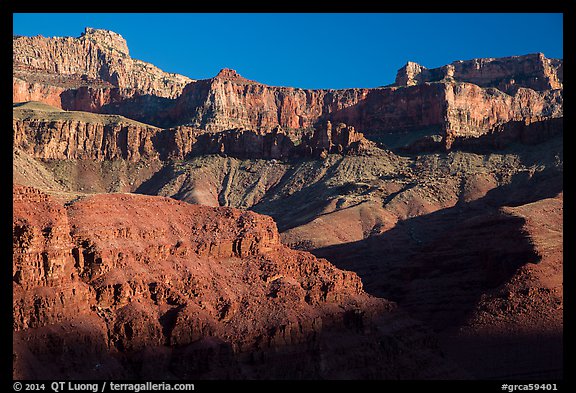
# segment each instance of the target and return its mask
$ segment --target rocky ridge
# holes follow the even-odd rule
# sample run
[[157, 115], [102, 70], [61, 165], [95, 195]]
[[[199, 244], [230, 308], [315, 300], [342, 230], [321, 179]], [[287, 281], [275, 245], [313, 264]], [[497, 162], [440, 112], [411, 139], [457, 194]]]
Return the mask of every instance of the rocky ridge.
[[441, 137], [443, 147], [450, 148], [455, 137], [477, 137], [493, 127], [511, 121], [553, 118], [562, 116], [562, 99], [561, 90], [553, 89], [538, 91], [525, 87], [518, 88], [514, 94], [510, 95], [491, 87], [482, 87], [468, 82], [450, 81], [420, 84], [402, 87], [365, 89], [325, 90], [308, 90], [280, 87], [272, 87], [246, 80], [237, 75], [233, 78], [223, 78], [220, 74], [214, 78], [189, 84], [176, 102], [172, 117], [179, 119], [194, 127], [214, 131], [240, 127], [266, 133], [278, 126], [290, 130], [302, 130], [326, 120], [348, 124], [370, 137], [387, 142], [398, 136], [411, 135], [419, 136], [419, 130]]
[[[565, 350], [563, 338], [563, 233], [563, 197], [561, 193], [556, 196], [517, 206], [504, 208], [503, 213], [512, 219], [522, 222], [521, 231], [533, 246], [532, 262], [521, 266], [508, 281], [482, 295], [461, 329], [447, 332], [443, 338], [446, 350], [468, 369], [475, 368], [478, 375], [489, 375], [499, 378], [505, 377], [502, 369], [526, 379], [551, 378], [562, 378], [563, 374], [561, 358], [560, 354]], [[482, 360], [472, 367], [469, 360], [471, 353], [473, 358]], [[503, 346], [516, 348], [514, 353], [500, 350]], [[463, 353], [462, 347], [468, 347], [467, 353]]]
[[562, 333], [563, 326], [562, 273], [562, 174], [549, 169], [532, 175], [517, 174], [509, 184], [490, 190], [480, 198], [445, 209], [399, 221], [391, 229], [359, 241], [339, 244], [314, 250], [315, 255], [330, 259], [336, 266], [346, 269], [353, 268], [360, 275], [367, 291], [375, 295], [395, 300], [403, 309], [435, 329], [449, 357], [458, 360], [477, 379], [493, 379], [512, 374], [528, 379], [545, 378], [562, 378]]
[[31, 102], [13, 106], [13, 124], [14, 146], [35, 158], [45, 160], [69, 160], [88, 159], [98, 161], [120, 159], [136, 162], [143, 158], [148, 159], [183, 159], [191, 155], [221, 154], [244, 158], [268, 158], [275, 159], [299, 156], [319, 157], [331, 153], [360, 153], [375, 147], [353, 128], [341, 123], [334, 126], [329, 122], [311, 129], [299, 140], [295, 140], [278, 126], [272, 133], [258, 134], [253, 131], [235, 129], [212, 133], [196, 128], [183, 126], [167, 129], [161, 129], [141, 123], [116, 115], [106, 115], [75, 111], [65, 111], [43, 104]]
[[178, 74], [164, 72], [153, 65], [130, 57], [125, 39], [115, 32], [87, 27], [80, 37], [58, 37], [48, 38], [40, 36], [30, 37], [18, 36], [13, 38], [13, 102], [39, 101], [64, 109], [123, 115], [133, 119], [158, 125], [166, 123], [163, 112], [192, 79]]
[[[116, 33], [88, 28], [80, 38], [14, 37], [13, 102], [37, 100], [70, 110], [120, 114], [133, 119], [165, 128], [183, 125], [212, 132], [241, 129], [265, 135], [279, 127], [297, 139], [301, 139], [307, 130], [327, 122], [344, 123], [374, 140], [393, 147], [398, 145], [450, 148], [456, 137], [479, 137], [489, 130], [510, 121], [539, 121], [562, 116], [562, 60], [546, 58], [541, 54], [494, 59], [478, 59], [454, 62], [446, 66], [431, 70], [410, 62], [398, 72], [396, 86], [366, 89], [314, 90], [268, 86], [242, 77], [235, 70], [223, 69], [214, 78], [195, 81], [182, 77], [164, 74], [152, 66], [131, 59], [124, 39]], [[75, 59], [81, 55], [83, 60], [78, 63]], [[42, 79], [43, 74], [54, 76]]]
[[536, 91], [555, 90], [563, 88], [563, 71], [562, 62], [556, 59], [548, 59], [541, 53], [517, 56], [501, 58], [482, 58], [464, 61], [460, 60], [438, 68], [429, 69], [414, 62], [409, 62], [397, 72], [395, 86], [413, 86], [428, 82], [453, 81], [472, 83], [482, 87], [493, 87], [512, 95], [521, 87], [532, 89]]
[[77, 78], [89, 85], [93, 82], [97, 82], [118, 88], [134, 89], [146, 94], [170, 98], [174, 98], [179, 95], [186, 84], [193, 81], [189, 78], [178, 74], [166, 73], [151, 64], [130, 57], [128, 47], [124, 38], [115, 32], [100, 29], [86, 28], [79, 38], [67, 37], [59, 37], [47, 38], [41, 36], [29, 37], [20, 36], [13, 39], [13, 59], [15, 78], [26, 80], [28, 73], [38, 76], [38, 71], [52, 75], [56, 78], [63, 78], [69, 81]]
[[[28, 379], [49, 376], [63, 378], [109, 378], [118, 376], [144, 378], [314, 378], [346, 375], [356, 378], [433, 378], [459, 374], [446, 364], [436, 364], [441, 359], [434, 345], [416, 344], [426, 332], [394, 309], [393, 303], [366, 295], [355, 273], [337, 270], [328, 262], [304, 252], [291, 250], [280, 244], [278, 233], [271, 218], [234, 209], [197, 206], [165, 198], [123, 194], [97, 195], [79, 200], [66, 206], [34, 188], [14, 186], [14, 260], [14, 377]], [[320, 361], [342, 351], [349, 352], [349, 366]], [[367, 352], [387, 360], [364, 367], [362, 361]], [[52, 360], [44, 368], [34, 366], [48, 359]], [[333, 334], [338, 334], [339, 343], [330, 342]], [[399, 367], [406, 362], [420, 367]], [[397, 347], [404, 348], [399, 359]], [[75, 364], [92, 365], [79, 369]]]

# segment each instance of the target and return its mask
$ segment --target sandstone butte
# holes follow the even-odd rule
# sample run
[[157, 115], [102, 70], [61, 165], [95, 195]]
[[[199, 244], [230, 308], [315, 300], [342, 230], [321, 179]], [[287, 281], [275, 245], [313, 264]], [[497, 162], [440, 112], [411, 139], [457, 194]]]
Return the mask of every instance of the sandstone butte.
[[165, 73], [153, 66], [130, 58], [125, 40], [116, 33], [89, 28], [78, 38], [13, 37], [13, 102], [40, 101], [63, 109], [116, 114], [164, 128], [186, 126], [213, 132], [242, 128], [264, 135], [279, 127], [300, 140], [304, 131], [324, 122], [344, 123], [358, 132], [387, 142], [392, 137], [418, 131], [424, 141], [449, 148], [456, 138], [479, 137], [494, 127], [510, 121], [522, 121], [529, 123], [562, 116], [563, 61], [536, 54], [503, 58], [460, 61], [435, 69], [429, 69], [411, 62], [399, 70], [395, 85], [368, 89], [316, 90], [269, 86], [243, 78], [234, 70], [224, 69], [212, 79], [194, 81], [179, 75]]
[[[13, 224], [13, 376], [25, 379], [83, 378], [210, 379], [447, 379], [527, 377], [554, 378], [562, 375], [562, 197], [563, 62], [540, 54], [459, 61], [432, 70], [411, 62], [399, 70], [394, 85], [368, 89], [314, 90], [269, 86], [243, 78], [235, 70], [223, 69], [213, 78], [195, 81], [131, 58], [124, 38], [113, 32], [88, 28], [79, 38], [13, 37], [13, 129], [14, 151]], [[113, 190], [153, 194], [101, 193]]]

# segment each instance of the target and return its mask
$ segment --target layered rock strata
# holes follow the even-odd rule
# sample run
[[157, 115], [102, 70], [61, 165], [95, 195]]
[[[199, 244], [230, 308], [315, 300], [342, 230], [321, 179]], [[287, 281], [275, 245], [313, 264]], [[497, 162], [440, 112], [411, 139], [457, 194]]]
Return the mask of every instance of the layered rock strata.
[[496, 126], [487, 133], [477, 138], [471, 137], [463, 137], [454, 139], [452, 146], [458, 149], [477, 149], [485, 151], [487, 150], [502, 149], [514, 143], [518, 143], [530, 145], [534, 145], [545, 141], [563, 133], [563, 117], [540, 120], [532, 120], [510, 121]]
[[414, 62], [409, 62], [397, 72], [395, 86], [413, 86], [428, 82], [453, 81], [472, 83], [482, 87], [493, 87], [513, 95], [521, 87], [529, 88], [538, 91], [562, 89], [563, 77], [562, 61], [547, 58], [541, 53], [517, 56], [501, 58], [481, 58], [464, 61], [460, 60], [438, 68], [429, 69]]
[[278, 127], [269, 133], [262, 134], [249, 130], [235, 129], [212, 133], [196, 128], [183, 126], [167, 129], [160, 129], [116, 115], [98, 115], [84, 112], [66, 111], [36, 103], [29, 103], [13, 107], [13, 122], [14, 146], [35, 158], [46, 160], [68, 160], [89, 159], [98, 161], [120, 159], [136, 162], [143, 158], [150, 159], [183, 159], [190, 155], [221, 154], [244, 158], [268, 158], [275, 159], [299, 156], [319, 157], [328, 153], [353, 154], [361, 153], [373, 146], [359, 133], [355, 132], [354, 128], [342, 123], [333, 125], [329, 121], [309, 130], [299, 140]]
[[87, 28], [80, 37], [58, 37], [48, 38], [40, 36], [31, 37], [15, 36], [13, 40], [13, 102], [39, 101], [64, 109], [123, 115], [141, 121], [158, 125], [165, 125], [167, 121], [164, 112], [192, 79], [178, 74], [164, 72], [152, 64], [131, 58], [125, 39], [118, 34], [107, 30]]
[[160, 129], [114, 115], [94, 115], [89, 113], [55, 112], [48, 113], [16, 108], [14, 112], [13, 123], [13, 136], [14, 146], [29, 154], [35, 158], [65, 160], [89, 159], [98, 161], [116, 159], [125, 159], [131, 161], [137, 161], [143, 158], [158, 158], [158, 153], [153, 146], [152, 138]]
[[446, 148], [450, 148], [453, 138], [460, 136], [480, 136], [495, 126], [506, 122], [537, 118], [542, 119], [562, 116], [562, 96], [560, 88], [537, 91], [527, 87], [518, 87], [512, 96], [492, 87], [482, 87], [471, 83], [451, 80], [435, 83], [428, 82], [409, 86], [366, 89], [322, 90], [309, 90], [281, 87], [271, 87], [248, 80], [231, 70], [224, 70], [214, 78], [189, 84], [177, 100], [171, 116], [194, 127], [214, 131], [230, 128], [248, 128], [264, 134], [279, 126], [288, 130], [304, 130], [326, 120], [345, 123], [370, 136], [406, 134], [425, 129], [440, 135]]
[[[101, 194], [77, 201], [67, 207], [32, 187], [14, 186], [13, 248], [14, 378], [165, 378], [318, 378], [334, 376], [357, 378], [398, 378], [455, 376], [454, 370], [439, 362], [439, 354], [432, 343], [423, 346], [424, 331], [396, 310], [392, 303], [372, 297], [363, 292], [360, 279], [353, 273], [336, 269], [331, 264], [308, 253], [291, 250], [280, 244], [277, 229], [271, 218], [230, 208], [209, 208], [164, 198], [122, 194]], [[382, 361], [369, 364], [364, 362], [375, 357]], [[406, 362], [420, 367], [403, 367]]]
[[232, 129], [245, 129], [264, 135], [279, 127], [300, 139], [309, 129], [327, 121], [346, 124], [374, 139], [380, 136], [414, 134], [414, 140], [437, 138], [445, 148], [450, 148], [455, 137], [476, 137], [505, 122], [562, 117], [563, 61], [556, 59], [547, 59], [543, 54], [457, 61], [443, 67], [431, 69], [410, 62], [398, 72], [395, 86], [366, 89], [316, 90], [268, 86], [242, 77], [234, 70], [224, 69], [214, 78], [196, 81], [178, 75], [164, 73], [154, 66], [130, 58], [125, 40], [116, 33], [88, 28], [80, 38], [14, 37], [14, 63], [13, 102], [37, 100], [66, 109], [115, 114], [163, 127], [188, 126], [212, 132], [219, 132]]
[[179, 95], [183, 88], [191, 79], [181, 75], [164, 72], [153, 65], [130, 57], [128, 47], [124, 38], [115, 32], [100, 29], [86, 28], [79, 38], [67, 37], [59, 37], [47, 38], [41, 36], [29, 37], [19, 36], [13, 38], [13, 59], [15, 78], [26, 80], [30, 72], [38, 77], [38, 71], [54, 76], [54, 78], [66, 76], [66, 82], [73, 81], [75, 78], [85, 85], [95, 82], [121, 88], [135, 89], [143, 93], [168, 98], [174, 98]]

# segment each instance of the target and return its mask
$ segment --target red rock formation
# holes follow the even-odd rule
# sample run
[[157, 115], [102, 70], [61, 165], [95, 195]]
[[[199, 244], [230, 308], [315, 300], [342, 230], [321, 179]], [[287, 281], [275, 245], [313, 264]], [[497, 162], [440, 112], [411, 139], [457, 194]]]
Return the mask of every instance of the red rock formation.
[[38, 121], [22, 122], [14, 121], [15, 143], [34, 158], [63, 160], [70, 159], [92, 159], [98, 161], [116, 159], [125, 159], [131, 161], [139, 161], [142, 157], [153, 158], [157, 157], [157, 153], [153, 148], [150, 137], [155, 134], [156, 130], [150, 127], [140, 127], [122, 123], [110, 125], [69, 121], [63, 122], [48, 122]]
[[194, 153], [198, 155], [207, 154], [221, 154], [244, 158], [251, 158], [276, 159], [294, 157], [298, 152], [292, 140], [278, 127], [277, 128], [263, 135], [250, 130], [234, 129], [216, 133], [203, 133], [197, 137], [197, 141], [193, 147]]
[[318, 156], [322, 153], [357, 153], [369, 148], [371, 144], [359, 133], [342, 123], [334, 127], [328, 121], [327, 126], [320, 126], [310, 131], [310, 135], [300, 140], [298, 145], [279, 127], [266, 134], [260, 134], [253, 131], [236, 129], [215, 133], [211, 133], [191, 127], [181, 126], [169, 129], [160, 129], [114, 115], [97, 115], [89, 113], [60, 111], [52, 107], [43, 107], [38, 104], [30, 103], [14, 107], [13, 113], [13, 145], [37, 159], [66, 160], [89, 159], [98, 161], [120, 159], [136, 162], [142, 158], [183, 159], [190, 154], [222, 154], [243, 158], [269, 158], [274, 159], [298, 156]]
[[131, 59], [124, 39], [115, 33], [102, 30], [89, 29], [79, 38], [14, 37], [14, 68], [14, 102], [39, 100], [65, 109], [117, 114], [163, 127], [185, 125], [212, 132], [243, 128], [263, 135], [279, 127], [300, 139], [307, 130], [325, 121], [345, 123], [366, 135], [383, 135], [416, 132], [426, 129], [442, 138], [441, 144], [448, 149], [455, 137], [481, 135], [496, 125], [513, 120], [558, 117], [562, 115], [562, 60], [547, 59], [541, 54], [495, 59], [479, 59], [455, 62], [446, 66], [429, 70], [415, 63], [409, 63], [398, 72], [396, 87], [366, 89], [314, 90], [269, 86], [245, 79], [234, 70], [224, 69], [214, 78], [194, 82], [185, 77], [164, 73], [152, 65]]
[[[172, 117], [195, 127], [215, 131], [233, 128], [245, 128], [264, 133], [279, 126], [287, 130], [310, 128], [323, 119], [349, 124], [362, 131], [374, 133], [388, 131], [408, 130], [417, 127], [443, 124], [444, 115], [443, 86], [419, 86], [413, 89], [382, 88], [374, 89], [310, 90], [282, 87], [273, 87], [244, 79], [234, 72], [235, 78], [221, 76], [228, 75], [233, 71], [225, 71], [211, 79], [198, 81], [188, 85], [177, 101]], [[427, 110], [422, 110], [425, 104]]]
[[563, 133], [563, 117], [543, 120], [536, 119], [530, 120], [510, 121], [496, 126], [487, 133], [479, 137], [470, 137], [456, 138], [451, 147], [461, 149], [481, 149], [486, 150], [501, 149], [506, 147], [513, 143], [532, 144], [537, 144]]
[[[349, 128], [336, 128], [334, 136], [329, 136], [319, 116], [315, 121], [315, 129], [307, 123], [308, 130], [287, 129], [278, 137], [278, 119], [269, 121], [264, 129], [259, 127], [262, 123], [251, 124], [251, 120], [242, 121], [239, 117], [230, 122], [216, 110], [206, 121], [219, 123], [196, 124], [182, 129], [196, 129], [200, 127], [217, 130], [226, 125], [243, 123], [250, 131], [229, 131], [204, 137], [198, 148], [199, 153], [221, 153], [242, 157], [278, 158], [292, 156], [290, 141], [306, 141], [300, 150], [307, 146], [319, 154], [323, 150], [335, 153], [347, 150], [348, 146], [358, 142], [361, 134], [356, 133], [354, 124], [359, 124], [361, 128], [369, 130], [372, 135], [380, 133], [409, 133], [424, 127], [434, 130], [440, 139], [429, 142], [423, 140], [412, 143], [421, 150], [430, 143], [450, 148], [454, 140], [464, 138], [476, 138], [494, 131], [497, 126], [511, 121], [530, 122], [562, 117], [562, 95], [560, 90], [541, 92], [520, 88], [513, 97], [493, 89], [485, 89], [469, 83], [447, 83], [443, 84], [427, 84], [400, 89], [396, 88], [370, 90], [363, 101], [325, 116], [347, 122], [355, 130], [350, 133]], [[142, 113], [134, 117], [146, 117], [150, 107], [157, 107], [154, 102], [134, 101], [132, 107], [116, 108], [111, 102], [119, 101], [121, 105], [126, 105], [125, 97], [133, 93], [111, 89], [80, 88], [75, 91], [69, 102], [79, 109], [89, 111], [103, 110], [117, 112]], [[174, 155], [168, 146], [155, 146], [156, 151], [166, 151], [174, 156], [183, 157], [191, 151], [191, 147], [195, 142], [189, 132], [186, 150]], [[133, 141], [140, 146], [140, 154], [149, 154], [152, 148], [148, 142]], [[68, 136], [59, 134], [57, 143], [65, 150], [67, 138], [76, 138], [73, 132]], [[259, 117], [260, 110], [267, 113], [278, 112], [278, 107], [268, 108], [264, 106], [250, 114]], [[33, 129], [62, 128], [56, 124], [43, 125], [33, 124]], [[242, 101], [250, 100], [251, 96], [242, 93], [235, 98]], [[70, 90], [61, 94], [64, 103], [71, 94]], [[233, 106], [233, 111], [244, 110], [244, 103], [238, 103], [239, 107]], [[55, 158], [60, 157], [48, 154], [39, 158]], [[262, 86], [241, 80], [247, 86]], [[227, 79], [226, 84], [239, 79], [238, 75], [232, 79]], [[125, 157], [130, 154], [111, 154], [115, 157]], [[19, 125], [14, 127], [20, 134], [23, 126]], [[69, 150], [67, 158], [75, 158], [74, 154]], [[206, 132], [198, 129], [194, 135], [200, 135]], [[43, 133], [43, 141], [50, 134]], [[304, 137], [311, 132], [315, 135], [311, 137]], [[143, 139], [150, 138], [147, 131]], [[341, 137], [335, 135], [345, 131]], [[277, 88], [265, 88], [271, 91]], [[210, 97], [214, 93], [206, 92]]]
[[470, 313], [463, 327], [456, 331], [447, 332], [442, 340], [447, 352], [461, 364], [480, 378], [488, 378], [503, 375], [503, 369], [508, 374], [517, 374], [526, 379], [560, 379], [563, 375], [562, 354], [565, 349], [563, 341], [563, 197], [561, 194], [554, 198], [547, 198], [532, 203], [502, 209], [506, 214], [523, 221], [522, 232], [532, 245], [537, 258], [535, 262], [521, 266], [507, 282], [482, 295], [477, 304]]
[[339, 122], [334, 128], [329, 121], [309, 130], [307, 134], [300, 136], [294, 142], [279, 126], [264, 135], [248, 130], [231, 130], [215, 133], [205, 133], [197, 134], [197, 139], [193, 149], [194, 154], [222, 154], [244, 158], [269, 158], [273, 159], [288, 158], [296, 156], [309, 156], [325, 158], [328, 153], [343, 154], [357, 154], [370, 149], [374, 144], [365, 139], [361, 133], [355, 132], [354, 128]]
[[508, 185], [490, 191], [483, 197], [474, 201], [399, 222], [387, 232], [360, 241], [313, 251], [317, 255], [328, 258], [340, 268], [353, 270], [361, 276], [366, 289], [379, 296], [393, 299], [411, 315], [435, 328], [449, 357], [461, 364], [476, 378], [489, 379], [519, 374], [528, 379], [562, 378], [562, 210], [562, 172], [552, 169], [529, 176], [517, 175]]
[[13, 63], [29, 70], [38, 70], [59, 75], [67, 75], [105, 81], [116, 87], [136, 89], [144, 93], [158, 96], [172, 98], [176, 97], [191, 79], [177, 74], [166, 73], [152, 65], [130, 57], [126, 41], [118, 34], [114, 32], [100, 29], [86, 28], [81, 37], [47, 38], [41, 36], [29, 37], [18, 36], [13, 38]]
[[35, 158], [65, 160], [87, 159], [98, 160], [125, 159], [131, 161], [137, 161], [144, 157], [151, 158], [159, 157], [152, 143], [152, 137], [160, 130], [153, 127], [142, 124], [117, 116], [111, 116], [64, 112], [44, 112], [17, 108], [14, 109], [13, 128], [13, 136], [14, 146], [21, 149]]
[[509, 121], [530, 118], [559, 117], [562, 113], [562, 96], [560, 90], [538, 92], [520, 87], [512, 97], [495, 89], [480, 87], [474, 84], [448, 81], [444, 83], [422, 84], [401, 88], [351, 89], [341, 90], [307, 90], [268, 86], [246, 80], [233, 71], [222, 71], [216, 78], [190, 83], [178, 99], [171, 117], [194, 127], [215, 131], [231, 128], [245, 128], [265, 133], [278, 126], [288, 130], [309, 128], [326, 118], [334, 122], [344, 122], [369, 135], [402, 133], [427, 128], [434, 128], [445, 140], [444, 145], [449, 148], [452, 140], [459, 135], [477, 136], [486, 132], [495, 125]]
[[234, 128], [244, 128], [266, 133], [278, 126], [284, 129], [295, 129], [311, 127], [321, 116], [355, 104], [366, 97], [369, 89], [325, 90], [308, 90], [285, 87], [272, 87], [248, 80], [238, 75], [235, 71], [224, 69], [214, 78], [195, 82], [187, 86], [177, 101], [172, 117], [183, 123], [211, 131], [218, 131]]
[[[70, 225], [64, 207], [43, 193], [31, 187], [13, 187], [13, 331], [13, 377], [18, 379], [47, 378], [58, 374], [66, 358], [73, 362], [79, 359], [89, 368], [85, 375], [94, 375], [91, 368], [98, 364], [116, 367], [111, 359], [103, 355], [107, 348], [106, 324], [91, 311], [95, 305], [94, 292], [87, 284], [79, 279], [73, 253], [74, 244], [70, 234]], [[119, 377], [118, 372], [104, 371], [103, 377]]]
[[18, 102], [39, 101], [55, 107], [62, 108], [61, 95], [66, 89], [62, 87], [55, 86], [42, 83], [28, 82], [19, 78], [13, 78], [13, 102]]
[[313, 154], [324, 155], [328, 153], [337, 153], [341, 154], [347, 151], [350, 151], [363, 142], [366, 144], [367, 142], [364, 138], [363, 134], [356, 132], [354, 128], [343, 123], [339, 123], [334, 126], [328, 121], [318, 126], [308, 138], [305, 137], [303, 143], [307, 149], [311, 149]]
[[130, 57], [125, 40], [118, 34], [110, 31], [88, 28], [79, 38], [66, 37], [62, 38], [28, 37], [17, 36], [13, 40], [13, 102], [40, 101], [64, 109], [119, 114], [141, 121], [158, 125], [167, 125], [165, 111], [167, 107], [191, 79], [181, 75], [164, 72], [152, 65]]
[[179, 126], [177, 127], [163, 130], [154, 137], [154, 143], [158, 148], [161, 157], [168, 159], [185, 159], [189, 154], [195, 150], [194, 146], [197, 141], [197, 136], [204, 133], [203, 131], [191, 127], [183, 126]]
[[[417, 63], [410, 61], [408, 61], [406, 65], [399, 69], [396, 76], [395, 84], [399, 86], [412, 86], [422, 84], [424, 76], [428, 76], [428, 79], [432, 78], [429, 76], [430, 72], [427, 68]], [[442, 77], [438, 78], [442, 80]]]
[[524, 87], [539, 91], [562, 89], [562, 60], [548, 59], [541, 53], [522, 56], [516, 56], [501, 58], [485, 58], [462, 61], [456, 61], [448, 65], [433, 69], [429, 69], [413, 62], [409, 62], [397, 72], [395, 85], [400, 86], [412, 86], [429, 82], [435, 82], [443, 80], [453, 80], [463, 82], [472, 83], [482, 87], [495, 87], [502, 91], [512, 94], [520, 87]]
[[165, 127], [174, 123], [169, 116], [169, 110], [173, 105], [174, 100], [149, 94], [143, 94], [140, 90], [134, 89], [107, 87], [82, 86], [76, 89], [69, 89], [62, 93], [60, 97], [63, 110], [85, 111], [106, 114], [117, 114], [148, 124], [154, 125], [160, 127]]
[[487, 133], [495, 126], [511, 121], [529, 121], [561, 117], [563, 112], [562, 103], [562, 90], [546, 91], [540, 93], [531, 89], [519, 88], [513, 96], [511, 96], [494, 89], [485, 89], [469, 83], [451, 83], [446, 85], [446, 99], [447, 103], [446, 124], [446, 135], [445, 139], [446, 147], [450, 148], [452, 141], [458, 137], [477, 137]]
[[[281, 245], [275, 223], [268, 217], [229, 208], [212, 208], [189, 204], [166, 198], [124, 194], [100, 194], [76, 202], [65, 208], [55, 200], [32, 188], [15, 186], [14, 191], [14, 350], [14, 377], [27, 379], [50, 376], [63, 378], [158, 377], [195, 378], [210, 377], [260, 378], [319, 377], [344, 372], [352, 377], [409, 378], [415, 375], [450, 375], [433, 361], [419, 369], [401, 367], [393, 347], [404, 344], [418, 332], [393, 328], [410, 321], [395, 312], [393, 304], [363, 293], [361, 281], [354, 273], [338, 270], [326, 261]], [[402, 356], [407, 360], [412, 357], [434, 359], [434, 348], [428, 344], [405, 347]], [[317, 361], [325, 356], [336, 359], [343, 356], [350, 364], [333, 368]], [[371, 352], [376, 357], [387, 356], [390, 360], [368, 365], [357, 362]], [[373, 344], [380, 339], [389, 342], [385, 347]], [[223, 362], [231, 367], [218, 368]]]
[[21, 74], [13, 79], [13, 103], [19, 103], [33, 101], [39, 101], [55, 107], [67, 110], [92, 112], [97, 113], [122, 115], [145, 123], [163, 126], [173, 122], [168, 117], [167, 111], [174, 100], [144, 93], [140, 90], [131, 88], [118, 88], [101, 81], [91, 81], [87, 83], [72, 76], [65, 76], [49, 74], [39, 71], [27, 71], [25, 77]]
[[42, 192], [30, 187], [15, 187], [13, 195], [14, 208], [13, 245], [14, 252], [13, 263], [14, 303], [14, 330], [21, 330], [59, 322], [67, 315], [79, 313], [89, 301], [89, 291], [87, 286], [77, 280], [77, 274], [71, 252], [73, 245], [69, 232], [69, 225], [65, 209]]

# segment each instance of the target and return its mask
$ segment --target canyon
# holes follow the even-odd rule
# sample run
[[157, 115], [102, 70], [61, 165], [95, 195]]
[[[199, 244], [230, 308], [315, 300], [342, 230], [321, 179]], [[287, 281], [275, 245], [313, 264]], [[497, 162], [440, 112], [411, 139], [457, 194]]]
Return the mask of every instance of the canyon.
[[13, 37], [13, 374], [15, 379], [511, 379], [560, 379], [563, 375], [563, 62], [537, 54], [500, 58], [461, 60], [431, 70], [411, 61], [398, 71], [395, 84], [367, 89], [319, 90], [269, 86], [244, 78], [230, 68], [201, 81], [165, 72], [152, 65], [130, 57], [126, 41], [116, 32], [87, 28], [79, 38]]
[[[269, 86], [244, 78], [234, 70], [222, 69], [214, 78], [194, 81], [175, 74], [167, 74], [152, 66], [130, 58], [125, 40], [115, 33], [87, 28], [79, 38], [14, 37], [13, 102], [41, 101], [63, 109], [122, 115], [134, 120], [166, 128], [185, 125], [213, 132], [242, 128], [265, 134], [279, 126], [299, 141], [303, 132], [320, 122], [344, 123], [367, 135], [372, 135], [395, 147], [399, 136], [411, 143], [426, 139], [438, 139], [438, 145], [449, 148], [454, 138], [477, 137], [497, 125], [510, 121], [533, 121], [562, 117], [562, 62], [539, 54], [499, 59], [476, 59], [472, 61], [456, 62], [448, 66], [430, 70], [411, 62], [399, 71], [394, 86], [366, 89], [316, 90]], [[57, 60], [51, 53], [60, 53]]]
[[[358, 367], [347, 371], [347, 377], [360, 378], [383, 375], [393, 378], [409, 378], [423, 371], [400, 367], [403, 362], [422, 365], [431, 376], [452, 376], [450, 368], [441, 369], [432, 360], [443, 361], [433, 344], [422, 347], [418, 342], [421, 335], [410, 325], [419, 326], [397, 310], [394, 304], [365, 294], [357, 274], [336, 269], [333, 265], [306, 252], [291, 250], [281, 244], [272, 218], [230, 208], [211, 208], [159, 197], [123, 194], [101, 194], [81, 199], [68, 206], [32, 187], [14, 186], [14, 317], [15, 379], [46, 378], [55, 374], [75, 378], [220, 378], [327, 378], [338, 376], [337, 353], [344, 350], [357, 360]], [[363, 359], [386, 357], [388, 362], [361, 367]], [[390, 352], [388, 348], [405, 348], [401, 356]], [[59, 368], [37, 367], [45, 362]], [[330, 342], [334, 336], [342, 339], [337, 343]], [[87, 366], [77, 370], [76, 363]]]

